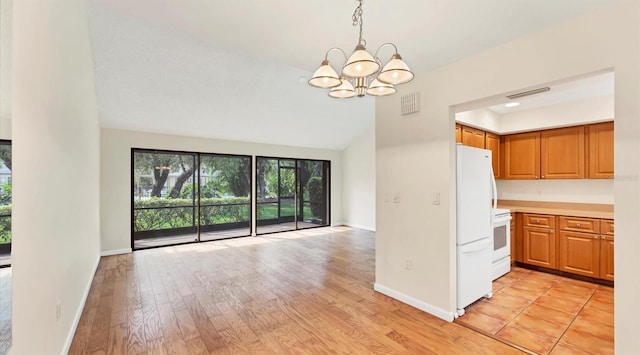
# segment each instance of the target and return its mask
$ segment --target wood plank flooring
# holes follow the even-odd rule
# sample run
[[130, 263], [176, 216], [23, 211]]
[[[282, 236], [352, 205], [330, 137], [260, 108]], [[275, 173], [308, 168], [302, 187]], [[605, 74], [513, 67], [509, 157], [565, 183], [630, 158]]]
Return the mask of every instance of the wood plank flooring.
[[456, 322], [490, 334], [497, 338], [524, 348], [538, 354], [614, 354], [613, 288], [536, 271], [515, 267], [511, 272], [493, 282], [493, 297], [489, 300], [483, 299], [468, 307], [465, 315], [457, 319]]
[[316, 229], [139, 251], [131, 254], [103, 257], [96, 274], [69, 354], [370, 354], [520, 354], [518, 350], [455, 323], [448, 323], [374, 291], [374, 233], [344, 227]]

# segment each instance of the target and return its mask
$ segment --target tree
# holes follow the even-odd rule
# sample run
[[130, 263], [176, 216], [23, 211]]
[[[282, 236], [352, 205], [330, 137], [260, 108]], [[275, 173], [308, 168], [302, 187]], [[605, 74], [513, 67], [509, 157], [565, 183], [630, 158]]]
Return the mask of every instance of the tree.
[[[151, 188], [151, 197], [161, 197], [161, 193], [167, 181], [171, 171], [180, 169], [181, 173], [178, 180], [184, 175], [178, 189], [176, 198], [180, 195], [180, 191], [184, 182], [193, 174], [193, 164], [188, 168], [182, 160], [186, 157], [182, 154], [161, 153], [149, 152], [134, 152], [134, 173], [136, 177], [144, 176], [149, 174], [153, 176], [153, 184]], [[188, 173], [190, 169], [191, 173]]]
[[12, 149], [11, 145], [4, 144], [0, 144], [0, 159], [5, 165], [10, 170], [12, 170]]
[[182, 157], [182, 155], [178, 155], [179, 165], [181, 169], [181, 173], [176, 180], [176, 182], [171, 191], [168, 197], [171, 198], [179, 198], [181, 193], [182, 188], [184, 184], [189, 178], [193, 176], [193, 164], [189, 167], [185, 167]]

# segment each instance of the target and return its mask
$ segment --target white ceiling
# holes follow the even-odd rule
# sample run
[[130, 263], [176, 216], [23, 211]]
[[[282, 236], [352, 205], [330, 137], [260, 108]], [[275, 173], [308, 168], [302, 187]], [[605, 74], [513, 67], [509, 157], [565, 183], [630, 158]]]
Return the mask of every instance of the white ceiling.
[[[99, 111], [103, 127], [137, 130], [151, 132], [333, 149], [343, 149], [374, 121], [374, 101], [371, 97], [341, 101], [328, 98], [325, 91], [309, 87], [305, 82], [322, 60], [326, 50], [337, 45], [349, 52], [357, 41], [358, 33], [351, 23], [351, 15], [357, 3], [351, 0], [89, 0], [89, 24], [93, 51]], [[608, 0], [366, 0], [364, 4], [364, 36], [371, 52], [384, 42], [394, 42], [405, 60], [418, 76], [422, 73], [615, 1]], [[392, 54], [388, 48], [379, 53], [383, 61]], [[333, 55], [329, 58], [339, 66], [342, 59]]]
[[[572, 81], [549, 85], [550, 90], [546, 92], [511, 100], [505, 96], [502, 103], [487, 107], [489, 110], [502, 115], [516, 112], [529, 110], [562, 103], [587, 99], [600, 96], [613, 96], [614, 92], [614, 72], [607, 72]], [[509, 102], [518, 102], [520, 105], [513, 107], [505, 107], [504, 104]]]

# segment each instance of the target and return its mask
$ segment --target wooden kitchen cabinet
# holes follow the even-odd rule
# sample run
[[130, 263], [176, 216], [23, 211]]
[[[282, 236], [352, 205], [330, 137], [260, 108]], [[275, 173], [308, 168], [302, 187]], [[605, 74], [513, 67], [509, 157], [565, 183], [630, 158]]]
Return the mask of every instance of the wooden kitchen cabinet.
[[458, 143], [462, 143], [462, 129], [461, 125], [457, 124], [455, 126], [455, 142]]
[[601, 243], [599, 235], [595, 234], [561, 230], [559, 233], [559, 239], [558, 248], [559, 252], [558, 265], [558, 270], [595, 278], [599, 278], [600, 274], [600, 251]]
[[530, 132], [524, 133], [508, 135], [504, 137], [504, 179], [538, 179], [540, 172], [540, 132]]
[[601, 220], [600, 257], [600, 278], [607, 280], [614, 281], [614, 225], [613, 220]]
[[462, 137], [461, 138], [463, 145], [475, 147], [485, 149], [485, 132], [471, 127], [461, 126], [461, 133]]
[[588, 168], [588, 178], [593, 179], [600, 179], [613, 178], [614, 174], [614, 122], [604, 122], [606, 123], [595, 124], [587, 126], [587, 135], [588, 157], [587, 162]]
[[516, 228], [516, 213], [511, 213], [510, 228], [510, 260], [512, 264], [516, 259], [516, 253], [517, 255], [516, 248], [517, 244], [518, 246], [516, 239], [517, 239]]
[[497, 179], [501, 178], [500, 170], [500, 145], [500, 137], [497, 135], [487, 132], [486, 131], [485, 138], [485, 149], [491, 150], [492, 154], [492, 166], [495, 178]]
[[540, 179], [576, 179], [585, 178], [585, 130], [584, 126], [577, 126], [564, 128], [540, 131]]
[[553, 229], [530, 227], [523, 227], [523, 262], [528, 264], [540, 266], [553, 269], [556, 265], [556, 246], [555, 233]]

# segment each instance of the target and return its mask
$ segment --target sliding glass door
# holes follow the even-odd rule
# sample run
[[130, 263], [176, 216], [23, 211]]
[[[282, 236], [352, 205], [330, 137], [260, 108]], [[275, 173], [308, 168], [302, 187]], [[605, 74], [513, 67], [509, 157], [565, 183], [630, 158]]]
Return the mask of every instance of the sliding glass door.
[[200, 228], [200, 240], [210, 240], [242, 236], [247, 236], [251, 234], [251, 157], [210, 154], [200, 154], [199, 186]]
[[10, 253], [11, 255], [12, 228], [11, 230], [12, 201], [12, 150], [11, 141], [5, 140], [0, 140], [0, 267], [5, 266], [9, 266], [11, 263]]
[[256, 157], [256, 223], [256, 233], [261, 234], [315, 227], [329, 225], [329, 162], [325, 161], [260, 157]]
[[197, 219], [196, 188], [196, 154], [192, 153], [140, 150], [134, 150], [132, 160], [132, 206], [133, 210], [132, 221], [132, 245], [136, 249], [198, 241]]

